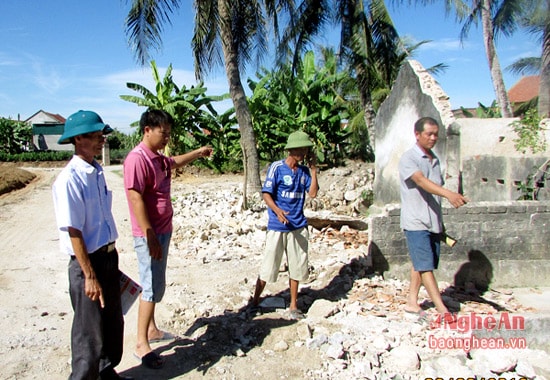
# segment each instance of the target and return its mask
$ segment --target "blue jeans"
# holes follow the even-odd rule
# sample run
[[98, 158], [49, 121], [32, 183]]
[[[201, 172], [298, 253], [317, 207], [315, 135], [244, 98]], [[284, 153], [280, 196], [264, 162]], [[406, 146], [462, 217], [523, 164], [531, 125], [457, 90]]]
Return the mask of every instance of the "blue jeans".
[[161, 301], [165, 293], [166, 281], [166, 276], [167, 258], [171, 236], [171, 232], [164, 234], [158, 234], [157, 237], [162, 247], [162, 257], [160, 260], [152, 259], [149, 252], [149, 248], [145, 237], [138, 237], [134, 236], [134, 248], [136, 252], [138, 261], [138, 267], [141, 285], [143, 289], [141, 297], [144, 301], [157, 303]]
[[418, 272], [427, 271], [432, 271], [438, 268], [440, 253], [440, 233], [433, 233], [426, 230], [414, 231], [405, 230], [406, 240], [414, 270]]

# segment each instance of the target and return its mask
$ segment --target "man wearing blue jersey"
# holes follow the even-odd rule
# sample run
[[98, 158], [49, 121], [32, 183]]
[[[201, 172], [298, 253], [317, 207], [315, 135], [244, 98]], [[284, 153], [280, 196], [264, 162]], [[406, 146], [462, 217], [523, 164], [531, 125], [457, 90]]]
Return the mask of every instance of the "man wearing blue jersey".
[[[313, 144], [306, 133], [299, 130], [289, 135], [285, 148], [289, 153], [285, 159], [273, 162], [269, 167], [264, 184], [262, 188], [263, 198], [268, 208], [268, 221], [266, 241], [264, 256], [252, 303], [254, 307], [258, 307], [260, 296], [267, 282], [276, 282], [283, 254], [286, 253], [288, 265], [290, 296], [289, 313], [292, 320], [304, 319], [304, 314], [298, 309], [297, 302], [299, 282], [307, 280], [308, 276], [308, 241], [309, 235], [306, 218], [303, 211], [306, 195], [312, 198], [316, 198], [319, 187], [317, 177], [315, 158], [308, 154]], [[308, 166], [299, 164], [308, 156]]]

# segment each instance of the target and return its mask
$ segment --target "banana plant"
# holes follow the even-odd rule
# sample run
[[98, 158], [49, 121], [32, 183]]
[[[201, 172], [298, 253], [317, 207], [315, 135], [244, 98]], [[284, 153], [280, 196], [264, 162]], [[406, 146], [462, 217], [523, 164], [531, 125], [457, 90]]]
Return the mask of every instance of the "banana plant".
[[[177, 154], [198, 147], [193, 134], [201, 132], [203, 128], [207, 128], [212, 125], [216, 125], [213, 103], [228, 98], [228, 95], [212, 96], [206, 96], [207, 89], [202, 82], [188, 88], [184, 85], [180, 87], [174, 82], [172, 75], [172, 64], [169, 65], [163, 77], [160, 74], [154, 60], [150, 63], [156, 91], [151, 91], [142, 85], [134, 83], [127, 83], [128, 88], [139, 93], [143, 96], [120, 95], [121, 99], [134, 103], [141, 107], [147, 107], [147, 109], [161, 109], [171, 114], [175, 122], [172, 128], [171, 139], [167, 154]], [[133, 127], [139, 124], [135, 121]]]
[[0, 152], [4, 152], [10, 154], [14, 154], [21, 153], [29, 149], [32, 141], [32, 127], [27, 123], [16, 121], [10, 119], [0, 118]]
[[322, 67], [318, 67], [315, 63], [315, 57], [313, 52], [307, 52], [304, 57], [295, 75], [293, 75], [290, 66], [284, 66], [275, 71], [264, 70], [258, 74], [258, 82], [249, 80], [249, 86], [253, 92], [248, 101], [252, 116], [254, 128], [258, 143], [258, 150], [261, 160], [270, 161], [284, 156], [284, 145], [289, 134], [296, 130], [303, 130], [310, 135], [316, 146], [316, 151], [319, 161], [335, 165], [343, 156], [345, 141], [348, 133], [340, 127], [341, 120], [348, 117], [346, 103], [339, 95], [337, 89], [345, 78], [345, 74], [337, 73], [331, 65], [336, 62], [328, 62]]

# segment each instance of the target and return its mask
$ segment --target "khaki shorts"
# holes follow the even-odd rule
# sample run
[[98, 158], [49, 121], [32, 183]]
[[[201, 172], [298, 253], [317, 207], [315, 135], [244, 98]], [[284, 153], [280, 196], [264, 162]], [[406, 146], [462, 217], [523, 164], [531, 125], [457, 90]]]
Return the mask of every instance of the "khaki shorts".
[[267, 232], [265, 249], [260, 274], [260, 279], [267, 282], [276, 282], [278, 277], [279, 270], [284, 252], [286, 253], [290, 279], [298, 281], [303, 281], [307, 280], [309, 275], [308, 268], [308, 245], [309, 233], [307, 227], [288, 232], [283, 232], [268, 230]]

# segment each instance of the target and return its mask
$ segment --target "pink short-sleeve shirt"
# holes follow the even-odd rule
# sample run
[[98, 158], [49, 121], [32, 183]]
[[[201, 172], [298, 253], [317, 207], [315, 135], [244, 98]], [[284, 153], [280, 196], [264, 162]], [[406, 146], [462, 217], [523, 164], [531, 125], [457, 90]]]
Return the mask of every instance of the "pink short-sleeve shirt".
[[173, 210], [170, 197], [171, 185], [171, 169], [174, 164], [174, 159], [152, 151], [142, 142], [129, 153], [124, 162], [124, 184], [129, 206], [132, 228], [132, 235], [139, 237], [146, 236], [137, 223], [137, 219], [132, 209], [128, 195], [128, 190], [135, 190], [141, 194], [145, 203], [148, 216], [153, 229], [156, 234], [164, 234], [172, 231], [172, 222]]

